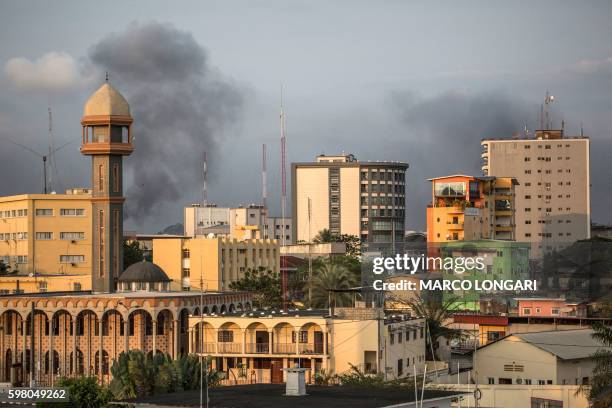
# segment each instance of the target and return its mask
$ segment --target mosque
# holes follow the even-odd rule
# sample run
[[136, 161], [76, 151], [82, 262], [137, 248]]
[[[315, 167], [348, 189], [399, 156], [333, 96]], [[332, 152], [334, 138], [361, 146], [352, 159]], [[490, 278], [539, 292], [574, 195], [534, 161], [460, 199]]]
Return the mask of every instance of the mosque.
[[82, 138], [81, 153], [92, 157], [92, 250], [91, 291], [75, 292], [54, 292], [0, 295], [0, 382], [27, 385], [34, 381], [38, 384], [50, 386], [61, 377], [84, 375], [96, 375], [103, 384], [110, 381], [110, 366], [122, 351], [138, 349], [148, 353], [167, 353], [174, 357], [189, 352], [189, 343], [194, 335], [189, 329], [189, 316], [198, 316], [202, 313], [219, 314], [251, 309], [251, 295], [244, 292], [170, 292], [169, 277], [158, 265], [144, 260], [123, 269], [123, 158], [133, 152], [132, 118], [128, 102], [107, 80], [86, 102], [82, 119]]

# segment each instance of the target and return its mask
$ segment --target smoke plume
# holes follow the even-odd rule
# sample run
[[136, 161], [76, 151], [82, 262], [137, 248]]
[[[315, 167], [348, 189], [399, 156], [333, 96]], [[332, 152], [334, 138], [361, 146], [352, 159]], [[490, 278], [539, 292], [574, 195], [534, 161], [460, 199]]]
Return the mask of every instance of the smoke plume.
[[109, 71], [111, 83], [119, 89], [128, 100], [134, 120], [135, 152], [127, 161], [126, 217], [139, 222], [149, 216], [155, 216], [157, 210], [169, 205], [184, 205], [186, 197], [201, 185], [202, 175], [202, 159], [204, 150], [210, 156], [215, 154], [224, 129], [240, 117], [243, 105], [243, 97], [238, 87], [218, 74], [210, 67], [206, 51], [198, 44], [190, 33], [178, 30], [171, 25], [152, 22], [145, 24], [132, 23], [125, 31], [110, 35], [93, 46], [89, 53], [91, 61], [100, 72]]

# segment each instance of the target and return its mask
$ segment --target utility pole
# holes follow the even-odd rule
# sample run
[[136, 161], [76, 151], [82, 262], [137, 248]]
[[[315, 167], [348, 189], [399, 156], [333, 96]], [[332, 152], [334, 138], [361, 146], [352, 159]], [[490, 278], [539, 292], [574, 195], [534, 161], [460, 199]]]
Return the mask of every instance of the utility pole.
[[35, 304], [33, 300], [31, 304], [30, 327], [30, 388], [36, 387], [35, 376], [35, 339], [34, 330], [35, 326], [34, 322], [35, 314]]
[[[284, 227], [285, 223], [286, 209], [286, 148], [285, 125], [285, 120], [283, 102], [283, 89], [281, 84], [280, 101], [280, 122], [281, 144], [281, 184], [282, 182], [281, 191], [281, 210], [282, 226]], [[285, 232], [283, 227], [281, 237], [281, 245], [284, 246], [285, 244]]]

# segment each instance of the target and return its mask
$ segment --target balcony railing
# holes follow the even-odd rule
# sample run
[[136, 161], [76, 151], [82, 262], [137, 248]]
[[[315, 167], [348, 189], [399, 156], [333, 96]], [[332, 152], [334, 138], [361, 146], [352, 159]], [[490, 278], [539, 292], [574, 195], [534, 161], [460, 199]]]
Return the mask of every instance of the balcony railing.
[[199, 351], [203, 353], [215, 353], [216, 351], [216, 343], [208, 343], [208, 342], [200, 345], [200, 349]]
[[296, 347], [295, 343], [274, 343], [273, 346], [273, 350], [275, 354], [295, 354], [296, 352]]
[[218, 353], [241, 353], [241, 343], [240, 343], [219, 342], [218, 344], [217, 342]]
[[323, 343], [303, 343], [299, 344], [299, 350], [300, 354], [323, 354]]
[[270, 349], [268, 343], [247, 343], [246, 346], [246, 352], [249, 353], [261, 353], [265, 354], [269, 353]]

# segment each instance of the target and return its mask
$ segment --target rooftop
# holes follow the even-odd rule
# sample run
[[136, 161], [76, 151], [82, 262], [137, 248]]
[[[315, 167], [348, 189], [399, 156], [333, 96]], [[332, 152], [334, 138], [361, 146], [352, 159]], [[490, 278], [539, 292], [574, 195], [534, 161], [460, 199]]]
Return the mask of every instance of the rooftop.
[[550, 353], [561, 359], [566, 360], [589, 358], [599, 349], [603, 349], [612, 352], [612, 348], [604, 346], [592, 337], [593, 329], [577, 329], [575, 330], [558, 330], [527, 333], [518, 333], [512, 334], [501, 339], [482, 346], [478, 349], [484, 348], [502, 341], [511, 342], [510, 337], [515, 337], [540, 349]]
[[83, 116], [130, 116], [130, 108], [128, 103], [124, 97], [113, 87], [107, 81], [94, 93], [90, 97], [85, 104]]
[[[349, 408], [368, 408], [387, 407], [414, 401], [414, 392], [412, 388], [382, 388], [326, 386], [306, 386], [307, 396], [284, 396], [285, 384], [253, 384], [214, 388], [210, 390], [210, 408], [277, 408], [285, 408], [289, 406], [293, 408], [330, 407]], [[200, 390], [194, 390], [185, 392], [164, 394], [140, 398], [133, 402], [169, 407], [176, 406], [186, 407], [199, 406]], [[456, 391], [426, 390], [424, 396], [424, 400], [445, 399], [462, 393]]]

